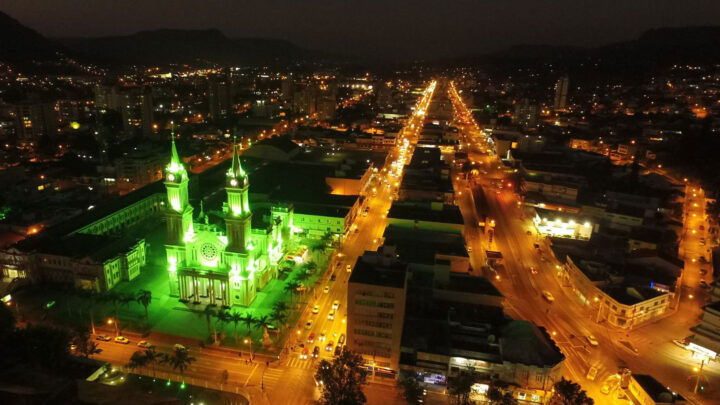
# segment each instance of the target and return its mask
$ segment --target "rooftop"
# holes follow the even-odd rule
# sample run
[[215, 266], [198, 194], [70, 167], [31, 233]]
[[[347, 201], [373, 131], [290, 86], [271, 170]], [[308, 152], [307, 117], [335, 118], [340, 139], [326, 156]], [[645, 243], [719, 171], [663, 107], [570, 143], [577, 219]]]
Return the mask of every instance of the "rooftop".
[[396, 262], [389, 263], [385, 265], [378, 263], [378, 264], [367, 262], [362, 256], [356, 263], [349, 280], [349, 284], [363, 284], [402, 289], [405, 285], [406, 272], [403, 266]]
[[632, 377], [656, 403], [672, 403], [676, 401], [684, 401], [685, 399], [681, 396], [673, 392], [653, 377], [649, 375], [641, 374], [633, 374]]

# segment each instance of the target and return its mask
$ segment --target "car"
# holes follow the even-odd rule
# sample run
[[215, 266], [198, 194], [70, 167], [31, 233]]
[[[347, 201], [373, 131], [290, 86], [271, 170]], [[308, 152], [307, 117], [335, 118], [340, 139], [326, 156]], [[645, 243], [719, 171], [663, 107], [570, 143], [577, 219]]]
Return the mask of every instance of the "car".
[[595, 367], [590, 367], [586, 376], [587, 379], [591, 381], [594, 381], [598, 373], [598, 369]]
[[313, 343], [315, 339], [315, 335], [314, 333], [310, 333], [307, 340], [308, 343]]
[[338, 310], [340, 305], [340, 301], [338, 300], [334, 300], [334, 301], [332, 305], [332, 309], [334, 310]]
[[334, 320], [335, 316], [335, 312], [336, 311], [332, 310], [328, 313], [328, 320]]
[[310, 329], [312, 327], [312, 323], [313, 323], [312, 319], [311, 319], [307, 321], [305, 325], [305, 329]]
[[318, 358], [319, 353], [320, 349], [319, 346], [315, 346], [312, 354], [313, 358]]
[[700, 238], [700, 244], [701, 246], [705, 246], [706, 244], [705, 238]]
[[105, 335], [97, 335], [96, 338], [96, 340], [103, 341], [108, 341], [112, 340], [109, 336]]
[[301, 353], [300, 355], [300, 359], [307, 359], [309, 354], [309, 352], [308, 348], [304, 348]]
[[537, 274], [537, 268], [536, 270], [535, 266], [530, 266], [530, 268], [529, 268], [531, 273], [533, 274]]
[[314, 305], [312, 312], [314, 314], [318, 314], [320, 309], [320, 306], [318, 305]]
[[352, 270], [352, 268], [350, 264], [347, 264], [346, 266], [346, 270], [347, 272], [351, 272]]
[[674, 339], [672, 340], [673, 344], [674, 344], [684, 349], [687, 349], [688, 347], [688, 343], [684, 340]]
[[591, 346], [595, 346], [595, 347], [599, 345], [599, 343], [593, 335], [591, 334], [592, 335], [588, 335], [585, 337], [588, 342]]
[[608, 395], [610, 391], [610, 385], [606, 383], [602, 385], [601, 390], [600, 390], [602, 394]]
[[547, 300], [547, 301], [551, 303], [555, 301], [553, 294], [546, 290], [543, 290], [542, 293], [543, 298]]
[[320, 342], [322, 342], [326, 340], [326, 331], [324, 331], [319, 335], [318, 340]]
[[332, 274], [330, 278], [330, 281], [335, 281], [336, 279], [336, 275], [334, 274]]
[[116, 343], [123, 344], [129, 344], [129, 339], [123, 336], [118, 336], [114, 338], [114, 342]]
[[532, 236], [532, 231], [528, 230], [529, 231], [526, 231], [527, 236]]
[[533, 246], [535, 249], [540, 249], [540, 245], [538, 243], [534, 243]]
[[708, 289], [710, 289], [711, 288], [706, 281], [702, 280], [701, 280], [699, 284], [701, 288]]
[[175, 344], [173, 347], [174, 350], [177, 351], [187, 351], [187, 348], [183, 345], [179, 344]]
[[145, 340], [142, 340], [137, 343], [138, 348], [139, 347], [148, 349], [154, 347], [154, 345], [149, 342]]
[[704, 231], [705, 229], [703, 225], [700, 225], [699, 228], [700, 231]]
[[335, 356], [339, 356], [341, 354], [342, 350], [342, 346], [343, 345], [339, 344], [335, 346], [334, 354]]
[[323, 292], [323, 293], [327, 293], [325, 294], [329, 293], [330, 288], [328, 288], [330, 287], [326, 285], [325, 287], [324, 285]]
[[705, 269], [700, 269], [700, 274], [703, 276], [707, 275], [708, 271]]
[[334, 342], [332, 341], [330, 341], [326, 344], [325, 349], [326, 351], [331, 352], [333, 351]]
[[338, 345], [341, 345], [345, 343], [345, 334], [341, 334], [338, 340]]
[[472, 253], [472, 246], [470, 245], [466, 245], [466, 249], [468, 253]]

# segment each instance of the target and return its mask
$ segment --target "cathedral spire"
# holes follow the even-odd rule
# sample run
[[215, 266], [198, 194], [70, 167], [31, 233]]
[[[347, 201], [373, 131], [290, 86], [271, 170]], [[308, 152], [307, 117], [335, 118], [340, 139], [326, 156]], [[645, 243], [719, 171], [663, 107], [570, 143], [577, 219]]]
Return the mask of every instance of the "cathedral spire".
[[171, 159], [170, 166], [176, 167], [180, 167], [181, 165], [181, 161], [180, 161], [175, 142], [174, 122], [172, 121], [171, 121], [171, 137], [172, 141], [171, 152]]
[[236, 135], [233, 138], [233, 150], [232, 165], [229, 173], [227, 174], [235, 179], [239, 179], [245, 177], [245, 173], [241, 165], [237, 149]]

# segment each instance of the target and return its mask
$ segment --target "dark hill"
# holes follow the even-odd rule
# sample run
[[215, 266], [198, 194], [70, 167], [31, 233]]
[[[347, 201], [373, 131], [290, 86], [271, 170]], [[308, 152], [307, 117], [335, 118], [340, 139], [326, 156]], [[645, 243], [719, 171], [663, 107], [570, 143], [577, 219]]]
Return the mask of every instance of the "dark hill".
[[0, 12], [0, 60], [17, 66], [27, 64], [33, 61], [39, 61], [57, 58], [57, 55], [66, 51], [60, 44], [44, 37], [37, 32], [23, 25], [5, 13]]
[[200, 60], [205, 60], [220, 63], [252, 63], [293, 60], [308, 54], [304, 50], [287, 41], [276, 39], [244, 38], [229, 38], [217, 30], [164, 30], [145, 31], [126, 36], [101, 37], [97, 38], [69, 38], [59, 39], [66, 47], [87, 57], [109, 62], [120, 61], [127, 63], [154, 64], [179, 63], [188, 63]]

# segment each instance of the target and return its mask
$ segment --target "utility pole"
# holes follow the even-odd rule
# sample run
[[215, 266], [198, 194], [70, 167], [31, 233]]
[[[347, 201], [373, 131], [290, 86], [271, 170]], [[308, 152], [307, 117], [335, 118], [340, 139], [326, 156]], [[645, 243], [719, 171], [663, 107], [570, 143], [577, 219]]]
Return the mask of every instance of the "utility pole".
[[701, 377], [702, 379], [702, 374], [705, 361], [704, 358], [701, 362], [700, 368], [699, 369], [697, 378], [696, 383], [694, 389], [694, 393], [697, 393], [700, 383]]

